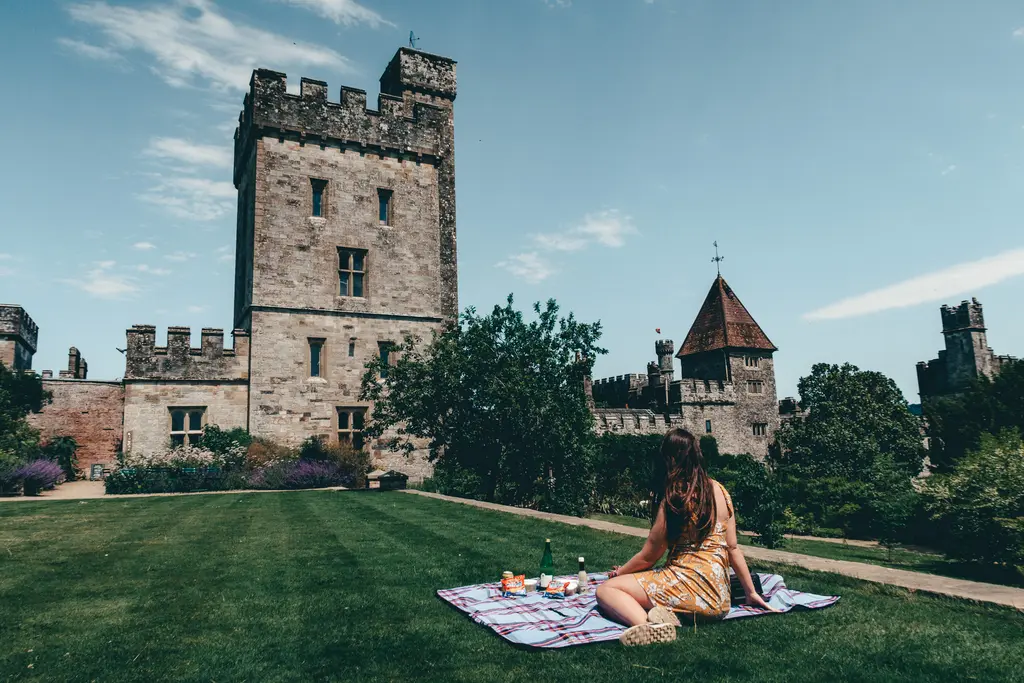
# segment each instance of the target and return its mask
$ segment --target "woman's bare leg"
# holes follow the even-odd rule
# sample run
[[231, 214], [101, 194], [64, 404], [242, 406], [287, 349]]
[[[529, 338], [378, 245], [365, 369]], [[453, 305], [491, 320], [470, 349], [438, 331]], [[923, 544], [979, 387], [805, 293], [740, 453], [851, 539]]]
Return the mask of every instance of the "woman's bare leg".
[[633, 626], [646, 623], [647, 619], [647, 611], [652, 608], [653, 604], [641, 585], [632, 574], [613, 577], [597, 587], [596, 596], [600, 609], [611, 619], [628, 626]]

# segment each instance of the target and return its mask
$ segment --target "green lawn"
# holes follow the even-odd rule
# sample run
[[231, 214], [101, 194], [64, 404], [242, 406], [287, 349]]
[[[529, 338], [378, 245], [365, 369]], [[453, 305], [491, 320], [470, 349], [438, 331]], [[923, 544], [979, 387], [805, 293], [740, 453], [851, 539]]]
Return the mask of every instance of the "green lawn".
[[[890, 555], [884, 548], [874, 547], [869, 548], [823, 541], [812, 541], [800, 539], [786, 539], [785, 546], [780, 550], [831, 559], [851, 561], [958, 578], [1024, 587], [1024, 575], [1012, 568], [994, 566], [989, 569], [949, 560], [942, 555], [903, 548], [894, 549]], [[627, 516], [595, 513], [589, 517], [639, 528], [650, 528], [648, 520]], [[739, 535], [740, 544], [748, 545], [752, 543], [751, 536]]]
[[677, 680], [782, 681], [914, 681], [981, 680], [1024, 681], [1024, 615], [1011, 610], [934, 597], [793, 568], [781, 569], [792, 587], [844, 597], [833, 609], [707, 625], [681, 632], [677, 643], [629, 650], [613, 643], [542, 652], [514, 648], [436, 598], [435, 589], [495, 579], [505, 569], [532, 571], [548, 536], [561, 569], [572, 571], [576, 555], [585, 555], [592, 570], [623, 562], [639, 545], [639, 539], [503, 514], [396, 492], [295, 492], [35, 503], [0, 503], [0, 679], [48, 681], [326, 681], [330, 680], [575, 681]]

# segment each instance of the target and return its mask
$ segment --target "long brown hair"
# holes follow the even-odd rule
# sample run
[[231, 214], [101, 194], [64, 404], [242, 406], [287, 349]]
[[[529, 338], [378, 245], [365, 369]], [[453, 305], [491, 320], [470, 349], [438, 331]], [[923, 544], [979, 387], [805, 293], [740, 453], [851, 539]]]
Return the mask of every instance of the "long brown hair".
[[715, 494], [712, 481], [707, 473], [699, 444], [694, 435], [685, 429], [675, 428], [667, 433], [662, 443], [660, 454], [655, 463], [650, 512], [653, 525], [660, 506], [664, 502], [668, 540], [670, 544], [678, 543], [700, 545], [713, 531], [716, 518]]

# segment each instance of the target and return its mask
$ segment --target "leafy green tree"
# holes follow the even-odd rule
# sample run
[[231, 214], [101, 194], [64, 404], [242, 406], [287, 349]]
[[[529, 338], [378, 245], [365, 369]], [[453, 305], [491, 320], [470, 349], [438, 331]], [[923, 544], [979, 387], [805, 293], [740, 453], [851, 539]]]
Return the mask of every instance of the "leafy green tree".
[[888, 560], [892, 561], [892, 552], [906, 535], [906, 528], [915, 511], [918, 498], [911, 481], [888, 455], [882, 455], [873, 464], [870, 474], [870, 491], [868, 499], [868, 506], [871, 516], [873, 531], [881, 546], [887, 549]]
[[460, 318], [459, 324], [436, 335], [426, 346], [420, 339], [408, 338], [390, 354], [398, 357], [397, 363], [378, 358], [368, 363], [362, 386], [361, 398], [375, 402], [367, 436], [383, 440], [389, 448], [409, 453], [417, 447], [416, 440], [426, 440], [430, 459], [439, 465], [435, 480], [456, 481], [474, 489], [459, 493], [498, 502], [577, 514], [584, 513], [593, 487], [593, 463], [596, 439], [582, 384], [599, 352], [600, 323], [579, 323], [571, 314], [563, 319], [554, 300], [533, 307], [537, 319], [527, 322], [510, 295], [505, 306], [496, 306], [486, 317], [469, 308]]
[[25, 422], [25, 417], [30, 413], [38, 413], [51, 399], [50, 394], [43, 389], [41, 378], [33, 373], [15, 372], [0, 362], [0, 449], [24, 460], [39, 456], [39, 434]]
[[[836, 532], [846, 536], [871, 535], [876, 508], [871, 507], [873, 482], [888, 487], [894, 485], [890, 478], [903, 479], [909, 487], [910, 479], [920, 473], [924, 456], [919, 419], [909, 411], [907, 402], [893, 381], [878, 372], [862, 371], [850, 364], [839, 365], [817, 364], [799, 383], [801, 406], [808, 410], [807, 418], [787, 422], [777, 433], [778, 446], [770, 451], [769, 460], [783, 481], [784, 499], [798, 517], [809, 516], [826, 533]], [[880, 468], [886, 468], [886, 478], [878, 479]]]
[[940, 529], [936, 537], [945, 553], [953, 558], [976, 563], [1008, 563], [1012, 565], [1024, 565], [1024, 443], [1018, 430], [1004, 430], [997, 435], [981, 434], [977, 450], [970, 451], [956, 463], [951, 472], [935, 474], [924, 481], [924, 494], [927, 508]]
[[41, 447], [41, 455], [46, 458], [58, 463], [64, 473], [66, 481], [73, 481], [82, 475], [78, 466], [77, 451], [78, 445], [74, 438], [69, 436], [57, 436], [47, 440]]
[[983, 434], [994, 434], [1005, 429], [1024, 430], [1024, 361], [1015, 361], [1003, 366], [1000, 372], [992, 379], [982, 377], [962, 394], [928, 399], [923, 406], [931, 442], [929, 458], [933, 467], [939, 471], [950, 471], [967, 452], [978, 449]]

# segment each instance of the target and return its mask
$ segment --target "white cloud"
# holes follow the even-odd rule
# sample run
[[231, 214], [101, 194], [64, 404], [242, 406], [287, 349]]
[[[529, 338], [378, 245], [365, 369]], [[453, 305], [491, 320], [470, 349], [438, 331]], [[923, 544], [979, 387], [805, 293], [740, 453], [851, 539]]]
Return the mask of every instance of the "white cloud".
[[906, 307], [972, 293], [984, 287], [1024, 274], [1024, 248], [1006, 251], [992, 257], [960, 264], [938, 271], [913, 278], [860, 295], [848, 298], [808, 313], [803, 316], [806, 320], [844, 319], [886, 310]]
[[103, 261], [95, 264], [95, 268], [87, 272], [84, 277], [76, 280], [66, 279], [61, 281], [72, 285], [98, 298], [107, 299], [124, 299], [138, 292], [139, 288], [134, 278], [111, 272], [116, 265], [115, 261]]
[[8, 277], [13, 275], [17, 272], [13, 269], [5, 267], [0, 267], [0, 277]]
[[217, 261], [222, 262], [229, 262], [234, 260], [234, 255], [232, 246], [224, 245], [226, 246], [219, 247], [216, 251], [218, 255], [217, 257]]
[[1020, 27], [1013, 31], [1013, 34], [1012, 34], [1014, 38], [1024, 38], [1024, 27]]
[[165, 258], [168, 260], [178, 262], [183, 262], [192, 259], [196, 257], [196, 253], [179, 251], [174, 253], [166, 255]]
[[168, 4], [139, 7], [116, 5], [101, 1], [71, 4], [67, 9], [72, 19], [97, 29], [105, 44], [99, 48], [121, 56], [131, 52], [141, 52], [149, 55], [154, 62], [152, 68], [165, 82], [174, 87], [185, 87], [198, 80], [223, 90], [239, 92], [246, 90], [253, 67], [269, 65], [282, 71], [290, 67], [319, 67], [337, 71], [352, 72], [351, 62], [333, 49], [292, 39], [245, 24], [233, 22], [221, 13], [211, 0], [174, 0]]
[[958, 167], [954, 164], [950, 164], [945, 167], [940, 173], [940, 175], [944, 176], [954, 172]]
[[0, 253], [0, 260], [10, 260], [14, 257], [11, 254], [7, 253]]
[[155, 248], [155, 245], [149, 242], [142, 241], [144, 242], [138, 242], [132, 245], [134, 249], [141, 250], [151, 250]]
[[171, 159], [197, 166], [211, 166], [223, 168], [231, 168], [233, 164], [233, 154], [231, 149], [225, 146], [221, 146], [197, 144], [190, 141], [179, 138], [158, 137], [150, 140], [149, 146], [144, 150], [144, 155], [165, 159]]
[[164, 268], [154, 267], [144, 264], [140, 264], [135, 267], [135, 269], [140, 272], [156, 276], [163, 276], [171, 274], [172, 271]]
[[381, 25], [395, 26], [394, 24], [384, 19], [377, 13], [357, 3], [353, 0], [278, 0], [278, 1], [310, 10], [321, 16], [341, 25], [350, 26], [361, 23], [365, 23], [375, 28]]
[[153, 187], [139, 195], [140, 200], [163, 207], [175, 216], [186, 219], [201, 221], [213, 220], [233, 210], [236, 195], [236, 191], [232, 183], [192, 177], [166, 177], [156, 174], [160, 181]]
[[497, 267], [504, 268], [515, 276], [520, 278], [531, 284], [536, 284], [544, 280], [555, 272], [550, 264], [536, 252], [528, 252], [509, 256], [507, 260], [497, 263]]
[[544, 0], [546, 5], [549, 7], [564, 8], [572, 7], [572, 0]]
[[565, 232], [533, 235], [533, 240], [542, 248], [560, 251], [576, 251], [584, 248], [593, 242], [612, 248], [622, 247], [625, 243], [626, 237], [638, 233], [630, 218], [617, 210], [607, 210], [585, 215], [581, 223]]
[[187, 307], [186, 311], [190, 313], [198, 313], [206, 311], [208, 307], [203, 305], [191, 305]]
[[76, 54], [82, 57], [99, 61], [114, 62], [123, 62], [123, 57], [117, 52], [107, 47], [103, 47], [77, 40], [62, 37], [57, 39], [57, 43], [67, 50]]

